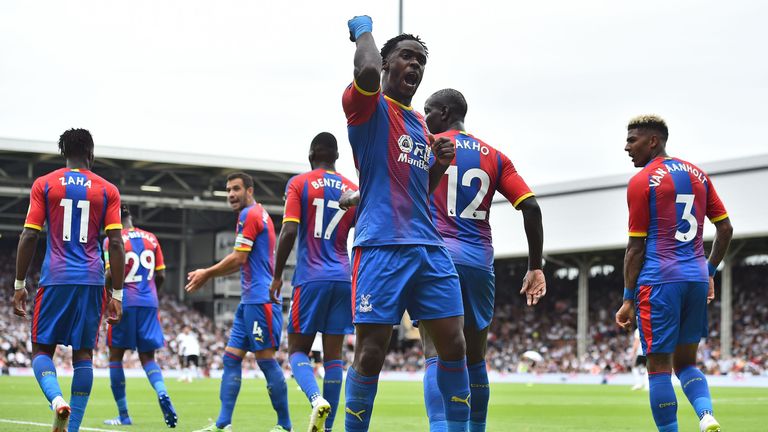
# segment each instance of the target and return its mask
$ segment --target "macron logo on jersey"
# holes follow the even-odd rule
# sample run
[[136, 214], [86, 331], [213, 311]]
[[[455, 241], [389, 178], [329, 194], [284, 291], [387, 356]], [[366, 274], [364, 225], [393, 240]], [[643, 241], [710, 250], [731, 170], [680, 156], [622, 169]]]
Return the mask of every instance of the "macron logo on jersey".
[[432, 150], [424, 143], [414, 143], [413, 139], [408, 135], [401, 135], [398, 140], [398, 145], [402, 153], [398, 157], [398, 162], [406, 163], [425, 170], [429, 170], [429, 158]]
[[649, 187], [658, 187], [666, 174], [676, 171], [684, 171], [693, 174], [702, 184], [706, 184], [707, 180], [705, 175], [698, 169], [686, 163], [674, 163], [669, 165], [665, 164], [655, 170], [650, 177], [649, 182]]

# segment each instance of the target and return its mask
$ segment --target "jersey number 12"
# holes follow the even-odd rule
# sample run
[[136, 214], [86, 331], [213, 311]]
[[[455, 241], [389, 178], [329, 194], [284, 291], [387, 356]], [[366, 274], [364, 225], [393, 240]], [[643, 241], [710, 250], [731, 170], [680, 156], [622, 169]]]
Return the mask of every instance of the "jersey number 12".
[[[490, 177], [486, 172], [478, 168], [471, 168], [464, 173], [461, 180], [462, 186], [469, 187], [476, 178], [480, 180], [480, 187], [472, 201], [462, 211], [459, 217], [466, 219], [486, 220], [487, 212], [482, 210], [477, 210], [485, 198], [490, 186]], [[450, 165], [446, 171], [446, 175], [448, 175], [447, 200], [447, 208], [449, 216], [455, 217], [456, 213], [458, 186], [458, 169], [456, 165]]]

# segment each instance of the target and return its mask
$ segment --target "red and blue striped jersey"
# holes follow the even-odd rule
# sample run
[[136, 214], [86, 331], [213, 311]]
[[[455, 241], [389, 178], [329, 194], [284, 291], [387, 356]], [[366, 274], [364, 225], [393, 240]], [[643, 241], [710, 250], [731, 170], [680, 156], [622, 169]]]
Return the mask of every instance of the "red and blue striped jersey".
[[644, 263], [638, 279], [638, 285], [649, 285], [674, 282], [708, 282], [708, 272], [703, 241], [703, 227], [705, 215], [714, 223], [727, 218], [728, 214], [707, 174], [691, 163], [675, 158], [657, 157], [650, 162], [630, 180], [627, 191], [627, 198], [629, 210], [629, 237], [646, 237], [646, 250]]
[[47, 248], [41, 271], [40, 286], [63, 285], [75, 284], [80, 285], [104, 285], [104, 266], [101, 258], [102, 252], [99, 238], [101, 230], [121, 229], [120, 196], [116, 187], [90, 170], [62, 168], [36, 179], [31, 189], [29, 210], [24, 227], [39, 230], [47, 223]]
[[346, 211], [339, 208], [338, 200], [344, 192], [357, 190], [357, 186], [339, 173], [319, 169], [315, 170], [295, 176], [287, 184], [285, 196], [285, 211], [282, 223], [291, 222], [298, 223], [298, 242], [296, 267], [292, 282], [292, 286], [300, 286], [309, 281], [350, 281], [351, 276], [347, 242], [349, 232], [354, 224], [355, 208]]
[[[125, 266], [123, 307], [137, 306], [158, 308], [157, 288], [155, 280], [155, 271], [165, 270], [164, 258], [160, 244], [154, 233], [136, 228], [122, 229], [121, 234], [125, 251]], [[109, 260], [108, 239], [104, 239], [104, 253], [106, 269], [110, 267]]]
[[248, 258], [246, 262], [241, 268], [241, 304], [259, 304], [270, 303], [269, 288], [272, 278], [274, 266], [275, 232], [273, 223], [267, 211], [257, 202], [240, 211], [236, 228], [235, 251], [248, 252]]
[[448, 249], [455, 264], [466, 265], [493, 271], [493, 252], [491, 228], [489, 221], [492, 200], [495, 192], [499, 191], [516, 207], [525, 199], [534, 195], [531, 190], [506, 156], [481, 140], [463, 131], [452, 130], [435, 136], [435, 138], [446, 137], [455, 142], [456, 156], [432, 196], [431, 209], [438, 230], [445, 240]]
[[427, 131], [422, 115], [377, 91], [373, 93], [362, 90], [354, 82], [345, 90], [342, 101], [348, 124], [348, 134], [360, 180], [360, 202], [358, 206], [354, 246], [375, 246], [402, 244], [445, 245], [433, 223], [429, 209], [429, 168], [433, 159], [426, 137]]

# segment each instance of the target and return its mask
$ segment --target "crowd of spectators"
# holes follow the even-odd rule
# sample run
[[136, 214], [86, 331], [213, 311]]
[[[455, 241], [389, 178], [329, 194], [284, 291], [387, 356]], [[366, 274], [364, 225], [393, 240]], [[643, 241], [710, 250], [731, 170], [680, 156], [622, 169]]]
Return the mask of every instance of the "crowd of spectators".
[[[507, 267], [497, 273], [496, 310], [489, 332], [487, 363], [490, 369], [502, 373], [522, 371], [602, 374], [627, 371], [634, 359], [631, 355], [632, 335], [619, 330], [614, 323], [614, 314], [620, 302], [621, 273], [608, 266], [594, 268], [590, 277], [587, 353], [579, 358], [577, 354], [577, 271], [566, 269], [547, 272], [548, 293], [535, 308], [527, 306], [524, 298], [518, 292], [525, 268]], [[768, 306], [761, 298], [762, 288], [766, 286], [767, 265], [741, 265], [734, 270], [733, 329], [733, 358], [722, 359], [719, 348], [720, 328], [720, 293], [709, 309], [709, 337], [700, 350], [700, 364], [710, 374], [768, 374]], [[201, 349], [201, 367], [203, 371], [220, 369], [228, 332], [228, 325], [216, 326], [211, 318], [166, 295], [161, 301], [160, 316], [167, 344], [156, 353], [157, 362], [165, 369], [180, 369], [180, 355], [176, 338], [187, 325], [198, 335]], [[31, 344], [29, 340], [29, 321], [13, 316], [12, 304], [15, 256], [6, 244], [0, 257], [0, 368], [31, 366]], [[408, 372], [420, 371], [424, 365], [419, 340], [398, 341], [396, 330], [391, 348], [386, 358], [384, 370]], [[108, 363], [104, 324], [94, 358], [95, 367], [106, 367]], [[71, 366], [71, 350], [60, 346], [55, 361], [58, 367]], [[544, 360], [533, 364], [521, 356], [528, 350], [540, 353]], [[138, 354], [130, 352], [125, 357], [126, 367], [140, 367]], [[354, 337], [350, 336], [346, 344], [345, 359], [351, 362]], [[289, 368], [284, 345], [277, 356], [284, 368]], [[246, 368], [256, 368], [255, 359], [249, 355], [245, 360]], [[33, 291], [29, 298], [29, 308], [35, 295]], [[37, 275], [29, 277], [32, 286]]]

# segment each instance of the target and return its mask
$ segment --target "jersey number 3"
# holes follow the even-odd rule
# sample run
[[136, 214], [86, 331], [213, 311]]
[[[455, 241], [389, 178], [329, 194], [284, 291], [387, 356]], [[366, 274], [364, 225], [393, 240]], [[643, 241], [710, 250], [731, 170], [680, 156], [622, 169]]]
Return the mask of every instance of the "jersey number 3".
[[691, 241], [696, 237], [698, 230], [698, 223], [695, 216], [692, 214], [695, 197], [693, 194], [678, 194], [676, 197], [676, 203], [680, 204], [684, 204], [684, 207], [682, 215], [682, 220], [689, 222], [689, 227], [686, 232], [682, 232], [678, 229], [675, 233], [676, 240], [687, 243]]

